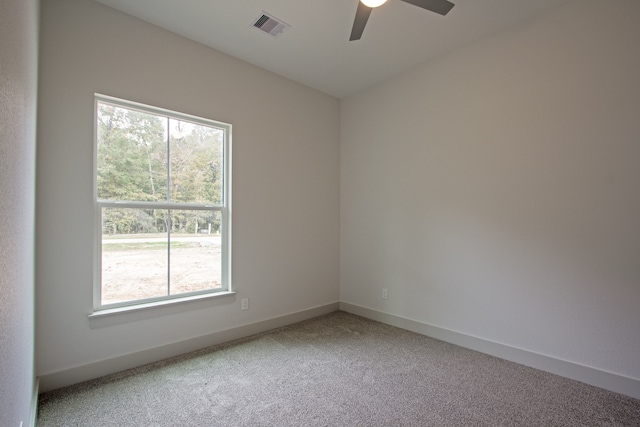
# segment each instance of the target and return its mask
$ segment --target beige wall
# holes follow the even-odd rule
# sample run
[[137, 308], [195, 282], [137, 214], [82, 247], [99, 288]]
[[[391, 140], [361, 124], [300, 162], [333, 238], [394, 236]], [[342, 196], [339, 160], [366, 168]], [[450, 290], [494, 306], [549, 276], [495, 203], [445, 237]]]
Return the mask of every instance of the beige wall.
[[[640, 147], [640, 2], [625, 0], [580, 0], [566, 4], [552, 14], [488, 38], [398, 76], [370, 90], [341, 102], [341, 301], [473, 337], [611, 373], [636, 382], [629, 383], [640, 396]], [[381, 299], [382, 288], [388, 288], [388, 300]]]
[[[42, 29], [38, 151], [37, 286], [37, 373], [43, 377], [113, 358], [336, 302], [339, 296], [339, 104], [338, 100], [93, 2], [78, 0], [51, 0], [42, 3]], [[93, 122], [93, 94], [97, 92], [233, 124], [233, 285], [238, 294], [236, 301], [197, 305], [133, 321], [91, 329], [87, 316], [92, 312], [93, 195], [92, 190]], [[240, 301], [244, 297], [250, 298], [250, 310], [240, 312]]]
[[0, 2], [0, 426], [19, 426], [21, 422], [29, 424], [34, 381], [34, 275], [33, 271], [34, 265], [35, 163], [36, 159], [35, 146], [38, 27], [38, 1], [10, 0]]

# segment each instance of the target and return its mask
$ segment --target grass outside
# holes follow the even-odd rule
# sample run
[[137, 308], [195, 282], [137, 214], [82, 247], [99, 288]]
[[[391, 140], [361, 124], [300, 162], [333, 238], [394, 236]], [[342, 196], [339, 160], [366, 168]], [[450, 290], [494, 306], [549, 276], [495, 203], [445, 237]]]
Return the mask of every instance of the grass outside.
[[[151, 250], [166, 250], [168, 246], [166, 242], [142, 242], [138, 243], [116, 243], [104, 244], [102, 247], [102, 252], [128, 251]], [[197, 242], [171, 242], [171, 249], [201, 247], [201, 245]]]
[[[102, 237], [103, 240], [109, 240], [132, 239], [137, 239], [160, 238], [166, 238], [168, 233], [164, 233], [149, 233], [127, 234], [103, 234]], [[177, 236], [198, 236], [198, 235], [182, 233]], [[209, 235], [203, 235], [206, 236], [211, 236]], [[173, 234], [171, 235], [177, 235]]]

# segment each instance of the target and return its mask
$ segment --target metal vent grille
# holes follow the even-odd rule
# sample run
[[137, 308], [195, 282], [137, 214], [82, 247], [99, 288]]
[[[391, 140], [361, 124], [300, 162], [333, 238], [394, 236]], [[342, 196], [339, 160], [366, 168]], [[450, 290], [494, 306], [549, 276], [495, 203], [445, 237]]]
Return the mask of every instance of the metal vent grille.
[[284, 22], [264, 12], [263, 12], [261, 16], [257, 18], [253, 24], [254, 27], [260, 30], [269, 34], [274, 37], [278, 37], [291, 26]]

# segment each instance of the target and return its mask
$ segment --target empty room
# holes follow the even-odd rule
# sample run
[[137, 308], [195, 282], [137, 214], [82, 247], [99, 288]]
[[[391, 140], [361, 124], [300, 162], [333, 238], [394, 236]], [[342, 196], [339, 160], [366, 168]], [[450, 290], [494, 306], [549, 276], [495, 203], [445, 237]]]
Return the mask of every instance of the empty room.
[[169, 0], [3, 0], [0, 9], [0, 253], [0, 426], [203, 425], [640, 425], [640, 1], [630, 0], [392, 0], [368, 7], [358, 0], [173, 1]]

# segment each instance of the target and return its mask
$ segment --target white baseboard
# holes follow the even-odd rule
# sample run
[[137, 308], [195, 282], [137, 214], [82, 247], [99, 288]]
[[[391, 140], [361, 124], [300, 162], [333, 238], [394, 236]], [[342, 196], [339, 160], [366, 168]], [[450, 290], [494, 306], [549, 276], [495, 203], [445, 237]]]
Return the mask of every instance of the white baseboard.
[[221, 331], [206, 335], [128, 354], [56, 372], [40, 375], [40, 391], [44, 392], [133, 368], [165, 359], [249, 336], [333, 312], [339, 310], [339, 303], [337, 302], [313, 308]]
[[31, 403], [31, 411], [29, 425], [31, 427], [36, 427], [37, 419], [38, 404], [39, 386], [39, 378], [36, 377], [35, 379]]
[[605, 371], [545, 355], [491, 341], [394, 315], [341, 301], [340, 309], [347, 312], [444, 341], [487, 354], [534, 368], [622, 394], [635, 398], [640, 400], [640, 380]]

